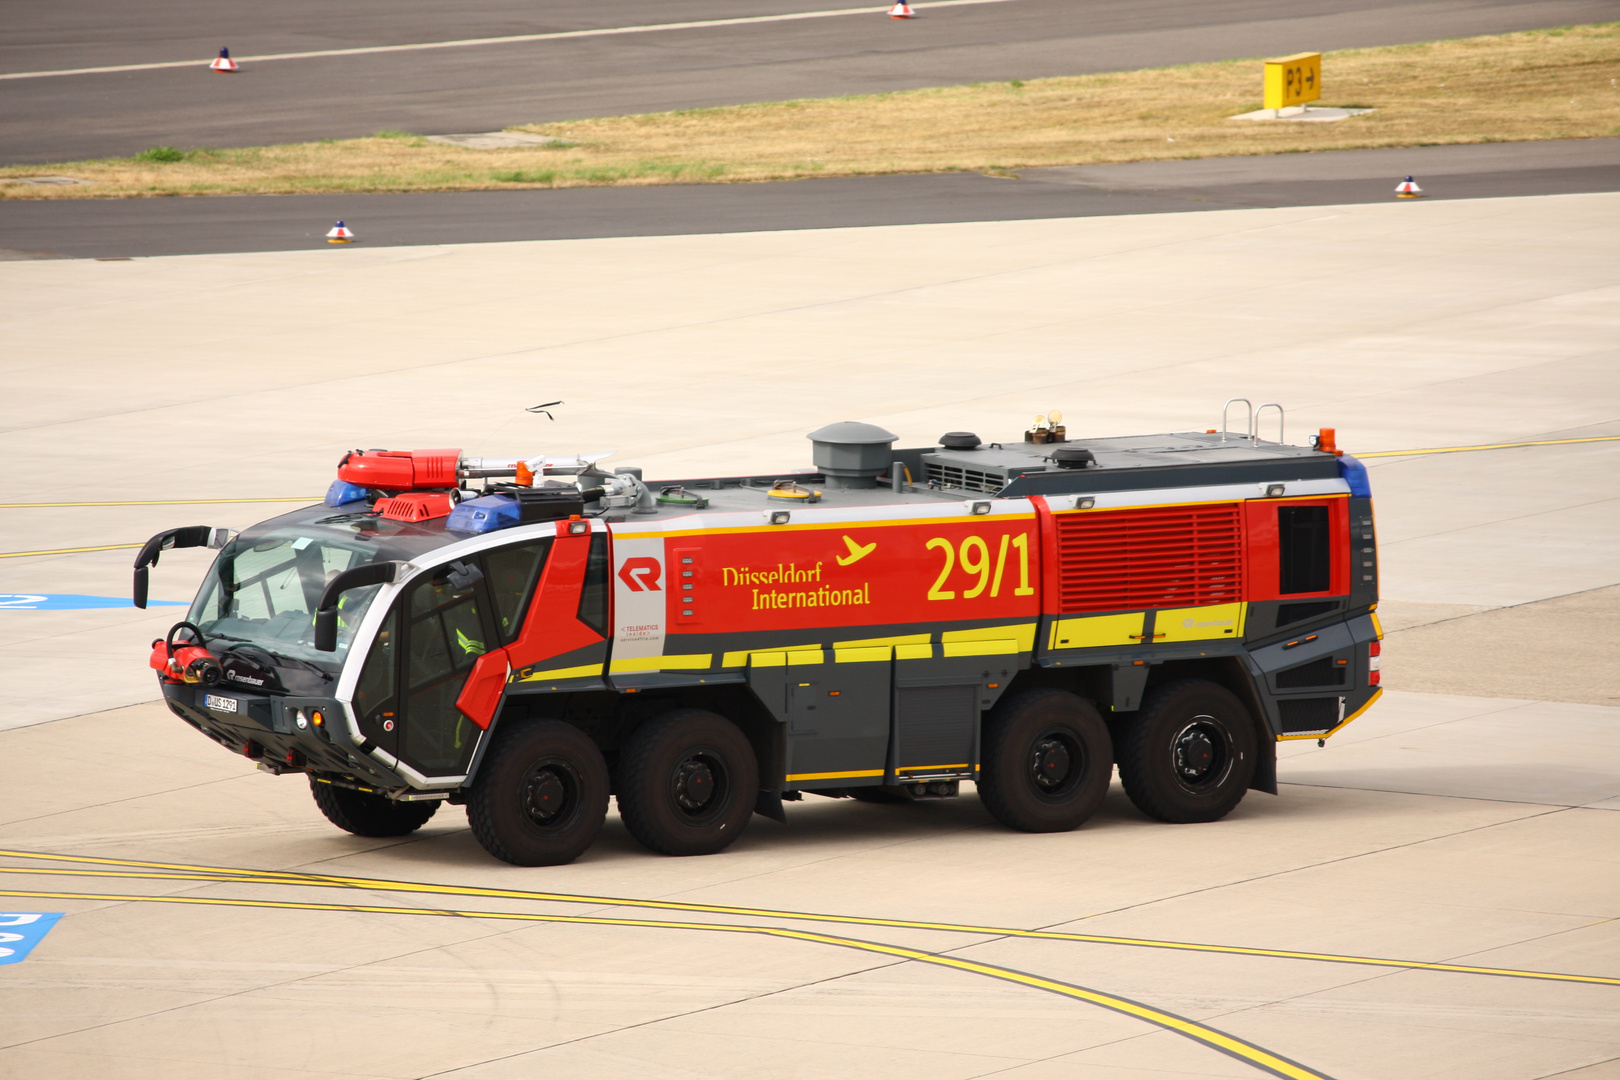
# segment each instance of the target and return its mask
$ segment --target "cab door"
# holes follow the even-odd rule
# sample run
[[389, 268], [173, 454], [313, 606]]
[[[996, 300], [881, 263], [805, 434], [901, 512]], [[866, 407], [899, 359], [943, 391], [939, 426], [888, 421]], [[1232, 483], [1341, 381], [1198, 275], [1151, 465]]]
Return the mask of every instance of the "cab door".
[[407, 587], [391, 619], [398, 619], [401, 635], [396, 757], [425, 776], [462, 775], [477, 743], [478, 730], [455, 706], [475, 662], [497, 642], [497, 621], [482, 567], [475, 558], [444, 564], [418, 577]]

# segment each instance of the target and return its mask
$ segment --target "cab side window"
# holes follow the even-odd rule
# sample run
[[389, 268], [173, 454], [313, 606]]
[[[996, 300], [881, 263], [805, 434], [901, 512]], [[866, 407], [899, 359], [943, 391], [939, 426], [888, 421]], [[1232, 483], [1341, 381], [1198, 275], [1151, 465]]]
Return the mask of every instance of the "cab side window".
[[494, 615], [503, 643], [509, 643], [520, 634], [527, 605], [532, 596], [552, 546], [553, 538], [548, 537], [537, 541], [496, 550], [485, 554], [484, 561], [488, 572], [487, 581], [495, 607]]
[[374, 725], [379, 733], [383, 721], [394, 717], [392, 706], [395, 690], [395, 651], [398, 614], [397, 610], [389, 613], [367, 657], [355, 692], [354, 705], [363, 726], [368, 727], [367, 734], [377, 738], [368, 728]]
[[1326, 592], [1331, 586], [1329, 511], [1326, 506], [1278, 506], [1279, 576], [1279, 594]]
[[608, 636], [608, 569], [607, 536], [601, 532], [592, 536], [577, 616], [578, 620], [603, 637]]

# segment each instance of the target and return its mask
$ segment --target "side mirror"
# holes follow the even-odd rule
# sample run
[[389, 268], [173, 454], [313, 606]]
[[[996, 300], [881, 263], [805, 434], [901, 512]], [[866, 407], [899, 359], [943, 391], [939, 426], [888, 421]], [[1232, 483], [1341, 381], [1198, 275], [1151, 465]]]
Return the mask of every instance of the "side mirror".
[[404, 564], [395, 560], [367, 564], [352, 568], [339, 574], [326, 586], [318, 603], [315, 618], [314, 644], [317, 651], [336, 652], [339, 623], [338, 602], [344, 592], [373, 585], [392, 583]]
[[132, 598], [135, 607], [143, 609], [147, 607], [149, 580], [148, 568], [159, 561], [161, 551], [176, 548], [198, 547], [223, 548], [232, 535], [230, 529], [205, 526], [196, 526], [169, 530], [151, 537], [142, 547], [135, 560]]
[[336, 608], [319, 609], [315, 615], [314, 646], [318, 652], [336, 652], [338, 629], [338, 612]]

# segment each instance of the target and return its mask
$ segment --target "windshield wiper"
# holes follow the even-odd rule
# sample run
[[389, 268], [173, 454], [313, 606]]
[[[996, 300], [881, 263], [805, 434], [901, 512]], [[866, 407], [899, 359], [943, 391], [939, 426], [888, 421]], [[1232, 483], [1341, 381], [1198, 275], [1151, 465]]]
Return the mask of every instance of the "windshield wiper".
[[324, 681], [332, 682], [333, 676], [321, 667], [309, 661], [299, 658], [284, 655], [265, 648], [261, 646], [254, 645], [253, 647], [278, 661], [301, 666], [320, 675]]

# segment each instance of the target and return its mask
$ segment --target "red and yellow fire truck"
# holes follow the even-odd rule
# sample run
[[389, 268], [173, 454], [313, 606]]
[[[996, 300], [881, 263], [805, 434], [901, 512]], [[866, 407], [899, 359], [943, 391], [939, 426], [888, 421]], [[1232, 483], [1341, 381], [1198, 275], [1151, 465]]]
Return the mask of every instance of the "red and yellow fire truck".
[[348, 453], [325, 500], [237, 532], [202, 525], [155, 535], [136, 559], [135, 604], [145, 606], [149, 568], [166, 548], [207, 545], [221, 549], [189, 612], [151, 652], [169, 709], [199, 731], [270, 772], [307, 775], [319, 808], [340, 828], [365, 836], [403, 835], [423, 825], [443, 801], [465, 805], [475, 836], [495, 857], [524, 866], [569, 862], [593, 843], [613, 794], [627, 830], [653, 851], [684, 855], [720, 852], [758, 813], [777, 818], [805, 793], [872, 801], [950, 797], [971, 780], [989, 813], [1012, 829], [1072, 830], [1097, 810], [1117, 764], [1127, 796], [1147, 815], [1170, 822], [1216, 821], [1254, 788], [1275, 794], [1277, 740], [1329, 737], [1379, 696], [1376, 553], [1366, 468], [1335, 448], [1328, 429], [1306, 448], [1258, 439], [1251, 430], [1069, 440], [1055, 418], [1002, 445], [953, 431], [931, 448], [893, 449], [893, 434], [851, 421], [812, 432], [813, 467], [791, 473], [644, 481], [637, 469], [606, 470], [597, 458], [473, 459], [456, 450]]

